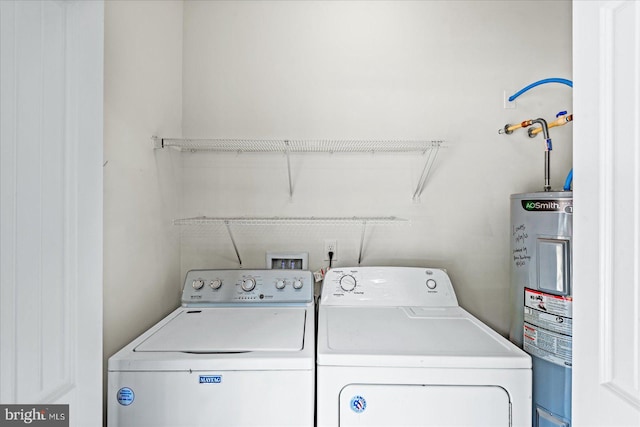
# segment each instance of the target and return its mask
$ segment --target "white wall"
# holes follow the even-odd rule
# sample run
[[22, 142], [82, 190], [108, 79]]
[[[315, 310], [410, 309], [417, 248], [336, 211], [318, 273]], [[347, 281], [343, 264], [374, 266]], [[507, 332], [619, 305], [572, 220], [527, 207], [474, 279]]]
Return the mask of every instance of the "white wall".
[[[284, 2], [246, 1], [242, 2], [184, 2], [183, 99], [183, 136], [231, 138], [294, 138], [445, 139], [449, 148], [442, 150], [419, 203], [411, 200], [423, 163], [420, 155], [299, 155], [292, 157], [295, 196], [289, 200], [285, 161], [281, 155], [240, 155], [184, 154], [183, 216], [347, 216], [392, 215], [411, 220], [408, 226], [374, 227], [367, 232], [363, 265], [395, 264], [446, 267], [451, 275], [462, 305], [504, 334], [509, 324], [509, 194], [543, 189], [543, 138], [530, 139], [524, 131], [508, 136], [496, 134], [503, 125], [539, 116], [551, 121], [559, 110], [571, 110], [572, 89], [556, 84], [541, 86], [518, 98], [516, 109], [503, 109], [503, 90], [512, 93], [531, 82], [548, 77], [571, 78], [571, 3], [567, 1]], [[338, 266], [357, 264], [360, 230], [356, 227], [249, 227], [235, 229], [245, 267], [263, 267], [265, 249], [309, 251], [312, 270], [322, 266], [323, 238], [338, 238]], [[224, 227], [207, 229], [184, 229], [181, 248], [181, 274], [191, 268], [231, 268], [239, 266]], [[571, 165], [571, 125], [553, 130], [552, 185], [559, 190]]]
[[182, 66], [182, 1], [137, 1], [117, 2], [107, 1], [105, 5], [105, 56], [104, 243], [104, 353], [106, 359], [178, 305], [181, 286], [179, 236], [172, 222], [179, 207], [179, 190], [180, 165], [171, 152], [152, 150], [151, 136], [157, 134], [181, 134]]

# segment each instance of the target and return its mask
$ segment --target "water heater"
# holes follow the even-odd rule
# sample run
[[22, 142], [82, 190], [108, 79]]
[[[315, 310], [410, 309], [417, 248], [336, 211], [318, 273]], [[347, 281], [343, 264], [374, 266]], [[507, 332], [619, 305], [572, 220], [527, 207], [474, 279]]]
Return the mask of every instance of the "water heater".
[[572, 192], [540, 192], [511, 195], [511, 275], [512, 313], [509, 339], [531, 355], [533, 364], [533, 427], [568, 427], [571, 423], [572, 323], [572, 222], [573, 204]]

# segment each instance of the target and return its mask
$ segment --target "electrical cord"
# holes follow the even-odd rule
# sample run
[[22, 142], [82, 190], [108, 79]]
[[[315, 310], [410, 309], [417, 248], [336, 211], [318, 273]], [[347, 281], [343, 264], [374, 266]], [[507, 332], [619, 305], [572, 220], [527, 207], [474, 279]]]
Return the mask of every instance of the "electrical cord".
[[329, 251], [328, 253], [329, 261], [329, 269], [333, 268], [332, 267], [332, 261], [334, 253], [333, 251]]

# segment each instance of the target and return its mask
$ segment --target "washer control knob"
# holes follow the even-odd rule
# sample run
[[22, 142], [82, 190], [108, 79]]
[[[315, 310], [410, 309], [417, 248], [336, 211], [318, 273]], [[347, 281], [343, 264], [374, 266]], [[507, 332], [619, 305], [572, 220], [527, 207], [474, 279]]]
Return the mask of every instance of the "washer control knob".
[[209, 285], [213, 290], [219, 290], [222, 285], [222, 280], [220, 279], [214, 279], [216, 280], [212, 280]]
[[354, 276], [350, 275], [345, 275], [341, 277], [340, 281], [340, 285], [343, 290], [347, 292], [353, 291], [355, 289], [357, 282]]
[[301, 289], [303, 286], [303, 282], [301, 280], [297, 279], [293, 281], [293, 288], [296, 289]]
[[428, 281], [427, 279], [426, 285], [428, 288], [432, 290], [436, 288], [437, 286], [437, 284], [435, 280], [433, 279], [429, 279]]
[[275, 285], [276, 289], [284, 289], [285, 285], [286, 284], [284, 280], [277, 280], [276, 284]]
[[256, 284], [256, 282], [254, 278], [246, 278], [248, 279], [244, 279], [241, 285], [242, 289], [247, 292], [251, 291], [255, 288]]
[[205, 283], [203, 279], [197, 279], [192, 282], [192, 286], [195, 290], [199, 290], [202, 289]]

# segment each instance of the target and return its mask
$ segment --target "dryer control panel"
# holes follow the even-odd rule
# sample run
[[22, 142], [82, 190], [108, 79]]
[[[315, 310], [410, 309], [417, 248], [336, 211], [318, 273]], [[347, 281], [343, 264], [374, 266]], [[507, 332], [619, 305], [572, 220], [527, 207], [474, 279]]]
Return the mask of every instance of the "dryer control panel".
[[325, 276], [322, 289], [321, 304], [328, 305], [387, 306], [456, 307], [458, 303], [450, 278], [444, 270], [432, 268], [395, 267], [354, 267], [350, 268], [336, 268], [329, 271]]
[[192, 270], [187, 273], [182, 291], [182, 306], [196, 305], [200, 306], [207, 305], [293, 303], [309, 303], [313, 301], [313, 276], [311, 272], [299, 270], [263, 270]]

